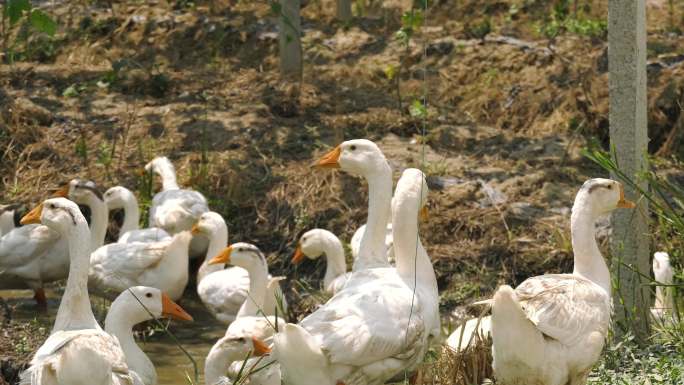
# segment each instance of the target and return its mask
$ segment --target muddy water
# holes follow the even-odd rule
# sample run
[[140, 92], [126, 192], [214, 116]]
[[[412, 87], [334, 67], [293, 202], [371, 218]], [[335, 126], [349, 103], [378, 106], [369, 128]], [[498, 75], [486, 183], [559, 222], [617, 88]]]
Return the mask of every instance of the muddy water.
[[[194, 292], [194, 287], [189, 286], [183, 297], [178, 303], [195, 318], [193, 322], [172, 321], [168, 329], [175, 335], [183, 346], [196, 361], [200, 376], [198, 384], [203, 384], [203, 376], [204, 358], [216, 340], [224, 335], [226, 327], [215, 320], [206, 310]], [[194, 375], [193, 365], [189, 359], [169, 336], [161, 332], [157, 332], [138, 341], [141, 347], [155, 364], [159, 385], [189, 385], [186, 375], [192, 379]], [[13, 319], [19, 322], [23, 321], [28, 322], [37, 319], [49, 329], [56, 314], [61, 293], [59, 289], [47, 290], [49, 302], [49, 309], [47, 314], [37, 314], [32, 291], [2, 291], [1, 296], [15, 309], [12, 315]], [[108, 303], [100, 298], [90, 296], [93, 307], [100, 324], [104, 325], [104, 319]]]

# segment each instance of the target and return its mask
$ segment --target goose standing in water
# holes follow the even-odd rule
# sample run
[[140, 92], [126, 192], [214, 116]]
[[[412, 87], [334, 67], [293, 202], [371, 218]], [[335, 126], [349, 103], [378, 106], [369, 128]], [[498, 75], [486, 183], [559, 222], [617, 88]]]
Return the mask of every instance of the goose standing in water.
[[595, 241], [595, 223], [597, 218], [617, 208], [633, 208], [634, 204], [624, 198], [623, 185], [613, 180], [597, 178], [586, 181], [577, 194], [572, 209], [571, 222], [572, 244], [574, 256], [574, 271], [570, 274], [550, 274], [529, 278], [514, 289], [507, 285], [501, 286], [492, 299], [491, 331], [493, 342], [494, 374], [498, 383], [505, 385], [540, 384], [549, 385], [585, 385], [590, 370], [599, 359], [610, 324], [612, 308], [610, 273]]
[[51, 228], [68, 242], [70, 261], [68, 278], [51, 334], [35, 354], [28, 369], [21, 374], [21, 383], [33, 385], [133, 385], [133, 379], [126, 363], [124, 353], [117, 339], [101, 329], [92, 312], [87, 286], [88, 274], [89, 244], [83, 239], [90, 239], [90, 232], [86, 221], [75, 203], [63, 198], [53, 198], [47, 200], [26, 215], [22, 220], [24, 224], [41, 223]]
[[[0, 289], [18, 289], [31, 288], [35, 293], [35, 299], [41, 309], [47, 309], [47, 299], [43, 288], [43, 284], [67, 278], [69, 268], [68, 242], [50, 227], [39, 224], [28, 224], [15, 228], [0, 238]], [[74, 200], [74, 194], [78, 194], [77, 190], [82, 186], [93, 189], [94, 183], [75, 178], [52, 195], [56, 197], [68, 197]], [[96, 221], [91, 221], [92, 231], [97, 231], [98, 226], [106, 228], [106, 221]], [[89, 202], [89, 204], [97, 205], [97, 202]]]

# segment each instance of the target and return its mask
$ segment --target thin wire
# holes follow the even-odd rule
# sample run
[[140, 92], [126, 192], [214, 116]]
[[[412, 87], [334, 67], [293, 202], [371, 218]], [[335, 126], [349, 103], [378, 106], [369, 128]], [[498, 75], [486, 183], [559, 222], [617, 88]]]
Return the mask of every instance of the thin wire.
[[[421, 159], [420, 170], [424, 179], [425, 175], [424, 172], [425, 168], [425, 146], [426, 142], [425, 138], [427, 121], [427, 98], [428, 94], [427, 77], [427, 66], [426, 62], [427, 56], [427, 46], [425, 36], [423, 36], [422, 43], [423, 52], [422, 56], [423, 68], [423, 98], [422, 102], [423, 106], [421, 134]], [[405, 343], [408, 343], [408, 333], [414, 309], [417, 286], [417, 257], [420, 241], [419, 231], [416, 231], [416, 241], [414, 257], [414, 271], [413, 288], [410, 312], [407, 324], [407, 328], [405, 336]], [[427, 12], [429, 0], [424, 0], [423, 14], [424, 26], [427, 19], [428, 12]], [[420, 195], [419, 197], [421, 204], [423, 197], [423, 184], [421, 179]], [[417, 219], [420, 213], [416, 213]]]

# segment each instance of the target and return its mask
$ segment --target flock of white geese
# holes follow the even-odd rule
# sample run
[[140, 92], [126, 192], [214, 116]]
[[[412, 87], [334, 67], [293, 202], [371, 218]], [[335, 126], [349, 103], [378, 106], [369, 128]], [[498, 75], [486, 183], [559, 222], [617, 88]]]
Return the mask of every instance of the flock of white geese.
[[[191, 321], [192, 317], [173, 301], [180, 298], [188, 282], [188, 258], [205, 256], [197, 276], [197, 293], [214, 318], [228, 325], [225, 336], [216, 342], [206, 359], [204, 377], [207, 385], [232, 384], [246, 357], [262, 366], [241, 384], [328, 385], [378, 385], [417, 370], [430, 344], [441, 342], [439, 299], [435, 272], [418, 233], [420, 218], [424, 218], [428, 188], [422, 171], [406, 168], [394, 189], [391, 168], [381, 150], [371, 141], [359, 139], [343, 142], [316, 162], [316, 168], [334, 168], [366, 179], [369, 187], [368, 219], [351, 241], [354, 260], [351, 271], [347, 271], [342, 243], [332, 232], [317, 228], [302, 234], [292, 261], [296, 263], [325, 255], [328, 264], [321, 287], [334, 296], [298, 323], [289, 323], [275, 314], [286, 314], [278, 277], [270, 277], [265, 256], [256, 245], [241, 242], [229, 244], [226, 222], [218, 213], [210, 211], [205, 198], [196, 191], [179, 188], [174, 167], [166, 157], [157, 157], [144, 168], [160, 177], [164, 188], [153, 197], [148, 228], [139, 229], [140, 211], [134, 193], [118, 185], [101, 194], [92, 182], [76, 179], [25, 215], [16, 228], [12, 206], [3, 207], [0, 217], [0, 289], [33, 288], [39, 306], [46, 306], [43, 284], [67, 278], [67, 282], [51, 334], [35, 354], [28, 369], [22, 375], [22, 384], [100, 385], [117, 384], [156, 385], [155, 366], [135, 342], [132, 326], [159, 316]], [[635, 204], [625, 199], [622, 185], [614, 180], [596, 178], [586, 181], [578, 191], [572, 208], [571, 223], [574, 272], [531, 277], [517, 287], [501, 286], [490, 300], [481, 302], [491, 306], [491, 316], [468, 322], [445, 341], [449, 347], [458, 351], [475, 331], [491, 335], [495, 377], [500, 384], [582, 385], [599, 357], [611, 321], [610, 273], [596, 243], [594, 225], [598, 217], [618, 208], [632, 208]], [[124, 209], [124, 220], [118, 241], [104, 246], [109, 210]], [[113, 299], [103, 329], [93, 315], [88, 292]], [[657, 254], [653, 264], [657, 279], [664, 283], [673, 276], [666, 254]], [[672, 304], [660, 287], [653, 315], [662, 318]], [[92, 215], [89, 225], [77, 205], [88, 206]]]

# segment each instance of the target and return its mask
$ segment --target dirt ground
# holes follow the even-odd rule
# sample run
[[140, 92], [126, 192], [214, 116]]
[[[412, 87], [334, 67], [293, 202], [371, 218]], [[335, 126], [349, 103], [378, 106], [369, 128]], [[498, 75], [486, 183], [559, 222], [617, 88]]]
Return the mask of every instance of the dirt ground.
[[[421, 227], [421, 235], [436, 268], [444, 315], [464, 316], [463, 305], [487, 295], [500, 283], [517, 284], [529, 275], [571, 270], [572, 260], [569, 233], [569, 212], [575, 192], [586, 178], [606, 175], [580, 154], [590, 142], [606, 148], [608, 139], [607, 44], [605, 34], [593, 36], [567, 32], [549, 40], [537, 31], [548, 19], [552, 4], [542, 1], [437, 1], [432, 5], [423, 25], [406, 50], [395, 38], [404, 4], [367, 1], [363, 14], [346, 27], [334, 21], [332, 1], [308, 1], [302, 9], [304, 63], [302, 84], [279, 80], [277, 28], [268, 3], [235, 1], [44, 2], [45, 10], [56, 17], [60, 30], [53, 40], [38, 36], [23, 47], [21, 60], [0, 66], [0, 202], [37, 203], [61, 182], [77, 176], [92, 179], [105, 188], [119, 183], [139, 192], [145, 190], [138, 172], [154, 155], [168, 155], [177, 167], [181, 184], [201, 190], [229, 224], [230, 240], [254, 242], [269, 255], [272, 274], [289, 276], [287, 292], [292, 305], [302, 295], [300, 282], [322, 277], [322, 262], [293, 268], [288, 262], [299, 234], [315, 226], [330, 229], [346, 242], [365, 219], [366, 187], [360, 180], [334, 172], [310, 170], [309, 163], [342, 139], [367, 138], [378, 142], [398, 175], [405, 167], [421, 167], [429, 175], [431, 219]], [[665, 5], [652, 1], [649, 5], [649, 99], [650, 151], [666, 156], [681, 154], [680, 104], [684, 91], [684, 39], [666, 21], [671, 16]], [[606, 19], [605, 3], [579, 1], [584, 17]], [[428, 115], [426, 123], [408, 113], [413, 100], [426, 100]], [[394, 78], [388, 80], [388, 67], [405, 66]], [[673, 25], [681, 25], [682, 12], [675, 8]], [[400, 79], [401, 103], [397, 97], [396, 76]], [[303, 308], [294, 305], [294, 317], [303, 315]]]

